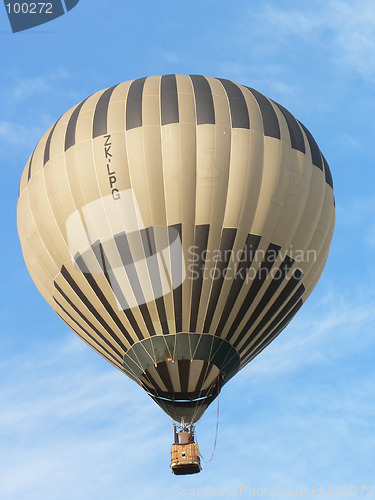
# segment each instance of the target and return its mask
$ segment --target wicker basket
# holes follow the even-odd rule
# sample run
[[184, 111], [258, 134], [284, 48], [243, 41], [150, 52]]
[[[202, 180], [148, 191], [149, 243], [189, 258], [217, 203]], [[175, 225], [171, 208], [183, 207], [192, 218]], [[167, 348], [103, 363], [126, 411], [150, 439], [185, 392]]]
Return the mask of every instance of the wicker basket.
[[187, 444], [173, 444], [171, 450], [171, 467], [174, 474], [179, 475], [188, 474], [192, 474], [200, 472], [201, 468], [200, 461], [200, 456], [197, 444], [195, 443], [191, 443]]

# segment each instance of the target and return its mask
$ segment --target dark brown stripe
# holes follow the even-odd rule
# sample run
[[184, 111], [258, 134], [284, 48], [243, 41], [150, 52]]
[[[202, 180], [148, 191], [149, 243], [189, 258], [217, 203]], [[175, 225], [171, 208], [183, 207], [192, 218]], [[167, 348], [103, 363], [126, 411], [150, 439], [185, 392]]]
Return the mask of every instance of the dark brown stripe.
[[155, 335], [156, 333], [151, 318], [141, 286], [138, 277], [135, 265], [133, 263], [133, 259], [129, 245], [127, 235], [124, 233], [118, 233], [114, 238], [123, 264], [125, 269], [135, 297], [140, 311], [146, 324], [146, 326], [150, 335]]
[[[102, 245], [98, 239], [91, 247], [96, 258], [107, 281], [111, 288], [117, 300], [121, 306], [123, 310], [128, 310], [129, 306], [124, 296], [121, 288], [113, 272], [106, 256]], [[75, 260], [77, 257], [75, 255]]]
[[[265, 254], [260, 267], [253, 281], [241, 307], [226, 337], [226, 340], [231, 339], [259, 292], [262, 286], [265, 282], [272, 267], [278, 256], [281, 247], [271, 243], [268, 248]], [[236, 349], [239, 341], [237, 338], [233, 345]]]
[[[55, 297], [53, 297], [54, 301], [70, 319], [73, 322], [92, 340], [92, 343], [86, 339], [75, 329], [68, 325], [71, 330], [85, 342], [90, 345], [93, 349], [97, 349], [99, 347], [106, 352], [108, 356], [106, 356], [101, 353], [100, 354], [109, 361], [113, 361], [117, 363], [121, 362], [110, 352], [91, 335], [81, 324], [77, 322], [74, 318], [62, 305]], [[68, 324], [60, 314], [56, 311], [59, 317], [67, 324]], [[109, 343], [109, 345], [112, 350], [112, 345]]]
[[85, 100], [78, 104], [72, 114], [69, 120], [66, 131], [65, 140], [65, 144], [64, 151], [66, 151], [75, 144], [76, 127], [79, 114], [83, 106], [87, 99], [85, 99]]
[[155, 298], [155, 301], [159, 317], [160, 324], [163, 334], [168, 334], [169, 332], [169, 328], [168, 323], [163, 296], [162, 296]]
[[217, 263], [212, 287], [203, 330], [206, 334], [209, 331], [219, 298], [223, 283], [225, 278], [225, 274], [227, 270], [237, 230], [233, 228], [223, 228], [222, 233], [219, 252], [219, 260]]
[[251, 266], [257, 250], [261, 237], [256, 235], [249, 234], [240, 258], [240, 262], [237, 269], [235, 271], [235, 275], [233, 281], [225, 306], [215, 333], [216, 336], [220, 336], [236, 301], [247, 274]]
[[210, 226], [208, 224], [204, 225], [195, 226], [195, 250], [197, 258], [197, 261], [190, 265], [193, 272], [192, 296], [190, 320], [190, 332], [195, 332], [196, 328], [199, 309], [199, 304], [201, 295], [203, 280], [205, 263], [205, 259], [203, 258], [203, 254], [207, 247]]
[[[134, 294], [137, 304], [145, 303], [145, 299], [140, 282], [139, 281], [136, 268], [134, 262], [129, 243], [128, 238], [125, 232], [114, 235], [114, 239], [119, 252], [122, 263], [126, 272]], [[107, 268], [107, 273], [110, 269], [110, 265], [108, 261]], [[129, 237], [138, 236], [137, 234], [134, 234]]]
[[118, 85], [118, 84], [106, 89], [99, 99], [96, 106], [94, 115], [93, 124], [93, 138], [103, 135], [107, 134], [107, 123], [109, 102], [113, 92]]
[[91, 247], [101, 268], [103, 273], [113, 292], [117, 300], [121, 306], [123, 311], [128, 310], [129, 306], [127, 301], [123, 294], [122, 290], [113, 272], [106, 256], [102, 245], [98, 239]]
[[[105, 344], [121, 358], [123, 356], [117, 348], [98, 330], [78, 308], [73, 302], [65, 293], [55, 281], [54, 284], [55, 288], [66, 301], [72, 308], [83, 320], [98, 336]], [[54, 298], [55, 302], [57, 300]], [[78, 322], [77, 325], [80, 326]], [[126, 347], [124, 350], [126, 351]]]
[[328, 185], [333, 189], [333, 181], [331, 172], [328, 164], [324, 156], [322, 155], [323, 160], [324, 164], [325, 178]]
[[173, 75], [168, 75], [162, 76], [161, 81], [161, 124], [164, 125], [179, 122], [179, 118], [178, 95], [177, 90], [176, 75], [172, 74]]
[[[304, 292], [304, 288], [305, 287], [301, 286], [296, 293], [290, 300], [283, 310], [277, 317], [271, 326], [263, 333], [259, 339], [256, 350], [245, 356], [241, 362], [241, 365], [247, 363], [249, 359], [255, 357], [276, 338], [292, 319], [298, 311], [303, 305], [303, 299], [298, 300], [298, 296], [302, 295]], [[272, 332], [270, 337], [267, 337], [271, 331]], [[275, 326], [279, 323], [277, 327]]]
[[243, 328], [238, 337], [239, 343], [244, 337], [248, 337], [243, 347], [249, 345], [252, 341], [272, 318], [293, 292], [298, 285], [303, 276], [303, 274], [298, 270], [296, 270], [293, 276], [288, 280], [284, 289], [280, 295], [275, 301], [254, 330], [249, 335], [249, 331], [254, 323], [261, 317], [263, 311], [272, 300], [272, 297], [280, 286], [289, 270], [286, 265], [284, 276], [272, 281], [271, 284], [266, 291], [260, 302]]
[[[152, 227], [146, 229], [142, 229], [140, 232], [147, 264], [156, 305], [163, 334], [168, 334], [169, 332], [168, 321], [164, 302], [162, 285], [161, 282], [161, 272], [154, 258], [151, 262], [149, 258], [155, 256], [157, 253], [154, 232], [154, 228]], [[164, 244], [164, 233], [166, 237], [166, 228], [159, 228], [163, 231], [162, 238]], [[168, 243], [169, 242], [165, 241], [167, 247]], [[169, 272], [166, 269], [165, 272]]]
[[[148, 370], [146, 370], [141, 379], [143, 378], [147, 380], [147, 382], [152, 386], [151, 390], [150, 388], [146, 386], [145, 389], [148, 392], [155, 395], [157, 397], [163, 394], [164, 392], [163, 390], [158, 383], [157, 383]], [[163, 409], [165, 412], [164, 408]]]
[[229, 102], [231, 116], [232, 128], [237, 128], [250, 129], [250, 123], [248, 110], [245, 98], [241, 90], [235, 83], [227, 79], [223, 79], [217, 78], [222, 84], [226, 92]]
[[[82, 291], [75, 282], [65, 267], [64, 265], [61, 270], [61, 274], [65, 279], [72, 289], [91, 313], [103, 327], [111, 336], [116, 343], [126, 352], [127, 350], [126, 346], [124, 345], [122, 341], [107, 323], [102, 317], [97, 310], [91, 303]], [[55, 281], [55, 286], [58, 286]]]
[[145, 322], [148, 332], [150, 336], [155, 335], [156, 335], [156, 333], [150, 314], [148, 307], [146, 303], [139, 305], [139, 309]]
[[285, 108], [281, 105], [273, 101], [275, 105], [279, 108], [285, 119], [287, 124], [290, 136], [292, 148], [301, 152], [305, 153], [305, 145], [303, 135], [300, 127], [297, 121], [293, 115]]
[[278, 119], [275, 111], [269, 99], [259, 92], [252, 88], [247, 87], [257, 102], [261, 112], [263, 124], [264, 135], [275, 138], [280, 139], [280, 128]]
[[28, 181], [30, 180], [31, 176], [31, 170], [33, 158], [35, 152], [35, 148], [31, 156], [29, 161], [28, 172]]
[[[104, 251], [102, 245], [99, 240], [96, 240], [91, 246], [91, 248], [107, 280], [109, 283], [109, 277], [106, 268], [104, 255]], [[75, 259], [78, 258], [78, 253], [75, 257]]]
[[173, 386], [168, 369], [166, 361], [159, 363], [156, 368], [156, 370], [171, 396], [172, 397], [174, 390]]
[[[169, 240], [172, 276], [173, 292], [173, 299], [176, 333], [181, 332], [182, 330], [182, 293], [183, 259], [183, 252], [179, 255], [172, 251], [172, 244], [175, 240], [177, 236], [182, 243], [182, 224], [177, 224], [168, 227]], [[178, 283], [182, 284], [178, 286], [173, 286]]]
[[[123, 295], [121, 288], [118, 284], [116, 279], [113, 275], [110, 279], [105, 264], [105, 258], [103, 248], [100, 242], [96, 241], [91, 247], [93, 251], [107, 281], [112, 289], [115, 296], [120, 304], [127, 304], [125, 297]], [[128, 307], [124, 307], [123, 311], [128, 319], [135, 333], [139, 340], [145, 339], [134, 316], [130, 309]]]
[[[158, 392], [162, 392], [162, 390], [155, 380], [151, 375], [147, 369], [142, 375], [141, 379], [141, 383], [143, 378], [147, 381], [149, 385], [151, 385], [154, 389], [156, 392], [156, 387]], [[147, 385], [145, 383], [147, 392], [149, 389]]]
[[315, 140], [309, 130], [300, 122], [298, 122], [304, 131], [308, 140], [311, 152], [312, 159], [312, 163], [321, 170], [323, 171], [323, 167], [322, 156], [319, 148]]
[[199, 393], [202, 389], [202, 387], [206, 378], [207, 372], [209, 368], [212, 368], [212, 364], [211, 366], [208, 361], [204, 361], [201, 371], [200, 375], [196, 384], [196, 386], [194, 392], [198, 392]]
[[44, 154], [43, 167], [49, 161], [50, 157], [50, 147], [52, 136], [58, 122], [58, 120], [53, 126], [51, 130], [47, 139], [45, 149]]
[[126, 130], [137, 128], [142, 126], [142, 110], [143, 90], [146, 78], [144, 77], [133, 81], [130, 86], [127, 98], [126, 111]]
[[140, 340], [144, 339], [144, 336], [132, 312], [130, 309], [128, 309], [124, 311], [124, 313], [129, 321], [135, 333]]
[[215, 124], [215, 114], [212, 93], [210, 86], [207, 80], [204, 76], [198, 75], [190, 75], [193, 85], [195, 97], [196, 109], [197, 125], [206, 124]]
[[125, 328], [121, 321], [108, 301], [97, 284], [93, 276], [89, 271], [81, 255], [75, 257], [75, 262], [81, 271], [84, 275], [88, 283], [100, 301], [103, 305], [105, 309], [111, 317], [130, 344], [130, 345], [134, 345], [134, 341]]
[[188, 391], [189, 376], [190, 370], [190, 364], [191, 364], [189, 359], [178, 360], [179, 379], [180, 377], [181, 391], [183, 393], [187, 393]]

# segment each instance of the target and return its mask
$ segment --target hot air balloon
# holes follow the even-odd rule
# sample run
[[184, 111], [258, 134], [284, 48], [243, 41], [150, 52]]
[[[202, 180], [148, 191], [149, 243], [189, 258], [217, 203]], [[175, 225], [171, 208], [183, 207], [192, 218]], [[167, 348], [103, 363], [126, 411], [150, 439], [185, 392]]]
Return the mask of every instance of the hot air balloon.
[[17, 211], [18, 230], [26, 266], [39, 291], [60, 317], [84, 342], [142, 387], [173, 420], [182, 424], [181, 435], [190, 424], [189, 438], [181, 445], [176, 434], [173, 469], [177, 473], [200, 471], [198, 450], [187, 453], [178, 447], [195, 446], [191, 426], [197, 422], [225, 384], [268, 345], [286, 327], [315, 287], [326, 263], [334, 227], [335, 211], [332, 179], [329, 166], [309, 130], [284, 108], [252, 88], [227, 80], [196, 75], [167, 75], [135, 79], [95, 93], [65, 113], [41, 138], [22, 173]]

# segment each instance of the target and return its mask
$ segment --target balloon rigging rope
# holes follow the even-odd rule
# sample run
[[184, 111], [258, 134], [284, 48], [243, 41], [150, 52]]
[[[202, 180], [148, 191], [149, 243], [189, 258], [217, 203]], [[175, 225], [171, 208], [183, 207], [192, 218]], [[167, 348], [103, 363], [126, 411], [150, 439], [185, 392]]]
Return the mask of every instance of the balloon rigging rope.
[[[201, 387], [198, 396], [198, 400], [195, 406], [195, 409], [191, 421], [192, 419], [192, 424], [194, 421], [196, 416], [198, 415], [201, 408], [204, 404], [206, 400], [206, 398], [204, 398], [200, 399], [203, 391], [202, 385]], [[211, 390], [214, 386], [216, 382], [216, 379], [214, 379], [212, 383], [209, 386], [207, 390], [207, 394], [209, 394]], [[207, 374], [207, 372], [208, 368], [207, 368], [205, 373]]]
[[214, 444], [212, 453], [210, 459], [206, 460], [205, 459], [200, 452], [198, 440], [196, 435], [196, 431], [195, 434], [196, 442], [198, 446], [199, 454], [201, 458], [205, 463], [209, 463], [213, 460], [216, 449], [218, 433], [219, 421], [219, 409], [220, 385], [220, 374], [218, 377], [218, 386], [217, 407], [217, 414], [216, 427]]
[[158, 398], [159, 404], [167, 415], [169, 415], [168, 409], [166, 405], [165, 403], [164, 405], [163, 399], [160, 395], [158, 390], [157, 387], [155, 387], [148, 377], [148, 376], [145, 372], [145, 377], [153, 388], [154, 388], [156, 395], [157, 400]]
[[[191, 423], [193, 423], [201, 405], [203, 405], [204, 401], [203, 399], [200, 403], [199, 401], [203, 390], [203, 386], [202, 384], [199, 390], [198, 396], [198, 400], [195, 406], [195, 407], [191, 421]], [[201, 334], [199, 340], [200, 341], [203, 335], [204, 334]], [[205, 374], [207, 373], [207, 368], [209, 367], [206, 367]], [[212, 345], [211, 348], [212, 350]]]
[[[197, 414], [198, 415], [200, 409], [203, 405], [205, 402], [205, 398], [200, 401], [199, 400], [201, 397], [203, 390], [203, 385], [202, 385], [199, 391], [198, 400], [196, 405], [195, 408], [192, 419], [193, 423]], [[208, 388], [207, 393], [208, 395], [210, 392], [212, 387], [215, 385], [216, 379], [214, 379]], [[211, 347], [209, 363], [211, 363], [212, 359], [213, 359], [212, 352], [212, 344]], [[209, 368], [208, 365], [205, 371], [205, 376], [207, 376]], [[201, 336], [202, 338], [202, 333]]]

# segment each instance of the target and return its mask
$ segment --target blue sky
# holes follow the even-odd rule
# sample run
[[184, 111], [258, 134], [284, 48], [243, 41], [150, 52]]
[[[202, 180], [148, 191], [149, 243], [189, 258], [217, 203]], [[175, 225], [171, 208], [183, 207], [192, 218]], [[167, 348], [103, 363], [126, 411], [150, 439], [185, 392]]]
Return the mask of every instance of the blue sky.
[[[375, 113], [375, 4], [369, 0], [297, 0], [175, 1], [168, 0], [135, 2], [100, 0], [82, 0], [71, 12], [41, 27], [12, 35], [4, 8], [0, 8], [0, 89], [1, 229], [3, 236], [1, 248], [0, 441], [0, 498], [6, 500], [105, 500], [196, 497], [234, 496], [242, 487], [271, 492], [305, 490], [305, 497], [311, 497], [311, 488], [321, 488], [321, 498], [332, 499], [329, 488], [349, 486], [359, 496], [372, 493], [359, 486], [375, 486], [375, 367], [375, 272], [372, 264], [375, 247]], [[67, 110], [93, 92], [132, 78], [169, 73], [195, 73], [226, 78], [251, 86], [284, 105], [310, 129], [329, 162], [333, 174], [337, 211], [336, 228], [328, 263], [316, 290], [290, 325], [267, 349], [225, 386], [220, 397], [220, 425], [215, 457], [198, 476], [174, 477], [169, 468], [172, 426], [170, 421], [140, 388], [121, 374], [75, 337], [43, 300], [28, 275], [22, 257], [16, 229], [16, 208], [19, 179], [25, 164], [41, 134]], [[210, 457], [214, 440], [217, 406], [214, 402], [196, 428], [202, 455]]]

